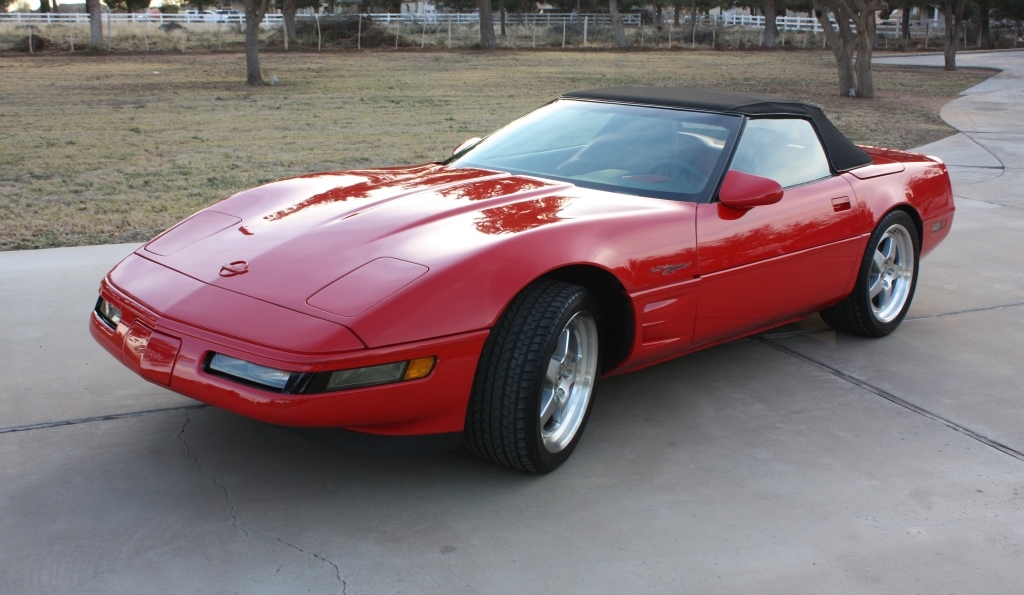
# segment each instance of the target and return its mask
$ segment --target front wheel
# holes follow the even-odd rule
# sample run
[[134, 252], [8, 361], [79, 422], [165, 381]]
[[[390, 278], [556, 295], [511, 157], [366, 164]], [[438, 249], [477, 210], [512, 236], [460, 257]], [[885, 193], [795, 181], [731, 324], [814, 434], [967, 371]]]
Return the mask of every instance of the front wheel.
[[902, 211], [893, 211], [883, 218], [870, 237], [852, 294], [843, 301], [820, 312], [824, 321], [836, 330], [872, 337], [879, 337], [887, 335], [896, 329], [902, 321], [910, 307], [916, 287], [919, 263], [919, 240], [916, 226], [910, 216]]
[[482, 352], [466, 417], [465, 438], [468, 447], [482, 457], [503, 465], [533, 473], [546, 473], [560, 466], [570, 455], [578, 443], [588, 420], [599, 375], [599, 335], [600, 313], [598, 302], [588, 290], [580, 286], [553, 280], [541, 280], [529, 286], [514, 299], [492, 330]]

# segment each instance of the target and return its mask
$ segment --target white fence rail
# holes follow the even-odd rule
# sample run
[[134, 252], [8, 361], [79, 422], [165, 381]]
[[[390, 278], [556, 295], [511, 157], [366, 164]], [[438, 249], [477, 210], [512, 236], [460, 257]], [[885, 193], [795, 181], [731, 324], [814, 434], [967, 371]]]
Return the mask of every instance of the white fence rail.
[[[104, 13], [104, 22], [125, 23], [244, 23], [244, 14], [138, 14]], [[397, 14], [381, 13], [366, 15], [376, 23], [386, 25], [397, 23], [405, 25], [436, 25], [450, 22], [454, 25], [478, 24], [479, 16], [475, 13], [405, 13]], [[610, 26], [610, 17], [607, 13], [587, 14], [583, 15], [572, 13], [524, 14], [509, 13], [506, 21], [512, 25], [553, 26], [568, 23], [583, 23], [585, 18], [590, 25]], [[39, 23], [58, 24], [89, 23], [89, 15], [82, 13], [61, 14], [47, 13], [0, 13], [0, 23], [34, 24]], [[702, 26], [764, 28], [764, 16], [726, 15], [698, 16], [698, 24]], [[776, 24], [780, 32], [823, 32], [820, 23], [814, 17], [777, 17]], [[911, 36], [918, 37], [941, 34], [943, 23], [934, 21], [923, 20], [911, 22]], [[879, 36], [898, 37], [900, 28], [899, 20], [879, 20], [876, 29]], [[623, 25], [637, 27], [641, 26], [641, 16], [637, 13], [622, 14]], [[282, 14], [267, 14], [264, 21], [267, 26], [281, 24]], [[317, 14], [297, 14], [297, 19], [315, 19]], [[689, 28], [689, 14], [680, 20]], [[319, 15], [323, 18], [337, 15]], [[499, 19], [495, 14], [495, 25]]]
[[[213, 14], [183, 14], [103, 13], [103, 21], [115, 23], [141, 23], [145, 22], [168, 23], [245, 23], [244, 14], [235, 15]], [[387, 25], [394, 23], [411, 24], [425, 23], [430, 24], [477, 24], [480, 16], [475, 13], [381, 13], [365, 15], [375, 22]], [[590, 24], [610, 25], [609, 14], [588, 14], [580, 15], [574, 14], [507, 14], [506, 23], [534, 25], [558, 25], [563, 22], [582, 23], [585, 17]], [[91, 17], [85, 13], [0, 13], [0, 22], [63, 24], [88, 23]], [[640, 26], [640, 14], [622, 14], [623, 23], [628, 26]], [[264, 23], [279, 24], [284, 17], [279, 13], [265, 15]], [[296, 14], [297, 19], [316, 19], [316, 14]], [[341, 15], [320, 15], [320, 19]], [[495, 25], [499, 17], [495, 14]]]

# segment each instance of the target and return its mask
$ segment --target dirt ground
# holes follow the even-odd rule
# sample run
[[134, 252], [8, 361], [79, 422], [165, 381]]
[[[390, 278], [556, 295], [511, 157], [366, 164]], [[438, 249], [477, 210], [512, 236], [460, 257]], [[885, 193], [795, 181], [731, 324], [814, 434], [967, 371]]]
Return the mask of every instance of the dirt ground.
[[994, 73], [964, 69], [951, 73], [935, 69], [875, 66], [876, 99], [839, 98], [831, 52], [815, 50], [771, 52], [717, 51], [609, 52], [444, 52], [384, 51], [332, 54], [263, 52], [264, 79], [276, 76], [279, 84], [256, 89], [245, 87], [243, 54], [198, 53], [102, 56], [0, 56], [0, 250], [22, 249], [144, 240], [198, 209], [236, 192], [265, 181], [317, 171], [440, 160], [465, 138], [483, 135], [566, 91], [612, 85], [688, 86], [777, 94], [819, 103], [847, 136], [860, 143], [910, 149], [953, 133], [938, 117], [939, 108], [962, 91]]

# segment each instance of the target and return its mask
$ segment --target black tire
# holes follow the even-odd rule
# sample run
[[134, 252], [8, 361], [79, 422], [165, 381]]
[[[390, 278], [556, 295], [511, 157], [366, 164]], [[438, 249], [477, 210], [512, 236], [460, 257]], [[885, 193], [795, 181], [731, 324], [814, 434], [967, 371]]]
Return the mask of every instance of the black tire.
[[[478, 455], [499, 464], [532, 473], [548, 473], [564, 463], [578, 444], [590, 415], [594, 392], [600, 373], [599, 345], [600, 311], [598, 302], [588, 290], [580, 286], [553, 280], [540, 280], [527, 287], [514, 299], [492, 329], [481, 354], [466, 417], [465, 440], [467, 447]], [[564, 369], [557, 366], [559, 356], [556, 349], [561, 353], [583, 353], [587, 364]], [[569, 402], [574, 405], [571, 414], [565, 413], [564, 427], [553, 414], [543, 425], [541, 415], [563, 406], [569, 411]], [[556, 365], [554, 377], [572, 379], [571, 385], [552, 383], [549, 365], [554, 360]], [[552, 401], [559, 386], [566, 386], [565, 398]], [[567, 347], [574, 339], [580, 349]]]
[[[880, 337], [890, 334], [900, 325], [910, 307], [914, 294], [918, 277], [920, 241], [916, 225], [910, 215], [901, 210], [889, 212], [878, 224], [869, 239], [853, 291], [846, 299], [820, 312], [821, 317], [831, 327], [840, 331], [870, 337]], [[872, 289], [882, 287], [876, 284], [884, 285], [882, 292], [872, 297]], [[887, 245], [893, 254], [886, 258], [884, 251]]]

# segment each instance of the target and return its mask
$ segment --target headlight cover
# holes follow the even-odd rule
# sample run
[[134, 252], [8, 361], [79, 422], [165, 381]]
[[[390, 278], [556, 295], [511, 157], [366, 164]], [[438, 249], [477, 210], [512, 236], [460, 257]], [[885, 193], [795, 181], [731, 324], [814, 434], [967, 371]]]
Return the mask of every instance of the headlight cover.
[[99, 297], [95, 309], [95, 311], [99, 318], [111, 328], [116, 328], [122, 317], [122, 312], [112, 304], [101, 297]]
[[208, 373], [269, 391], [287, 394], [315, 394], [374, 386], [424, 378], [431, 373], [437, 358], [432, 356], [378, 365], [334, 371], [313, 373], [293, 372], [268, 367], [225, 355], [211, 352], [207, 357], [204, 369]]

